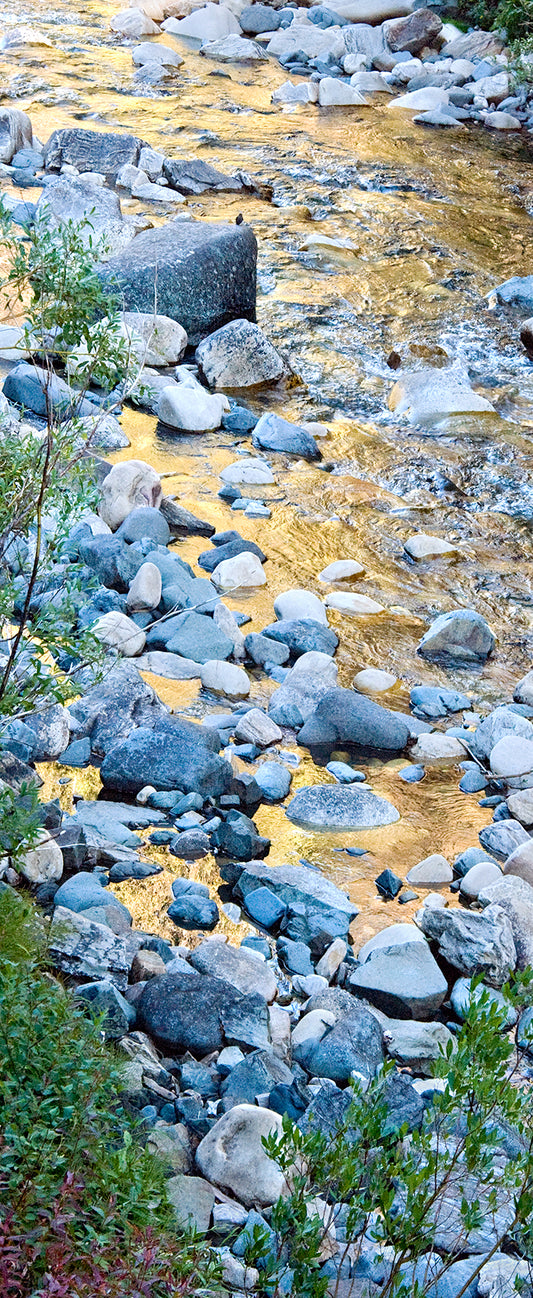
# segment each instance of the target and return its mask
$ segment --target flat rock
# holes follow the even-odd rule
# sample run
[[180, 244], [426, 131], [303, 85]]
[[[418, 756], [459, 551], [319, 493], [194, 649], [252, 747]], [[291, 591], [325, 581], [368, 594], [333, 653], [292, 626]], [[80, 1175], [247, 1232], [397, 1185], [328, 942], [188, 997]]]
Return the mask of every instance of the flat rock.
[[165, 729], [149, 730], [143, 727], [133, 730], [127, 738], [119, 741], [108, 752], [101, 766], [101, 777], [105, 787], [126, 794], [136, 794], [147, 784], [151, 784], [157, 789], [181, 789], [185, 792], [195, 791], [205, 797], [216, 796], [227, 791], [232, 778], [231, 766], [208, 747], [208, 736], [204, 729], [191, 723], [175, 719]]
[[53, 132], [45, 147], [44, 164], [47, 171], [59, 172], [65, 164], [76, 167], [78, 172], [97, 172], [113, 178], [126, 163], [137, 165], [143, 141], [137, 137], [123, 133], [111, 133], [80, 128], [62, 128]]
[[158, 650], [150, 650], [141, 655], [135, 662], [139, 670], [169, 679], [181, 680], [198, 679], [201, 673], [201, 664], [176, 654]]
[[416, 1072], [426, 1076], [433, 1076], [435, 1061], [439, 1059], [454, 1039], [451, 1032], [444, 1024], [437, 1022], [421, 1022], [413, 1020], [389, 1019], [383, 1026], [383, 1043], [388, 1055], [397, 1061], [400, 1066], [411, 1068]]
[[233, 644], [216, 625], [211, 617], [193, 611], [188, 611], [181, 615], [166, 648], [169, 653], [178, 654], [187, 659], [203, 664], [214, 659], [224, 660], [230, 657], [233, 651]]
[[429, 1020], [439, 1008], [447, 995], [447, 983], [427, 944], [415, 941], [378, 949], [372, 952], [362, 965], [350, 973], [347, 984], [351, 992], [365, 999], [391, 1017]]
[[265, 585], [268, 580], [258, 556], [247, 549], [234, 557], [222, 560], [212, 571], [212, 582], [218, 590], [229, 591], [241, 588], [250, 588]]
[[209, 974], [221, 978], [242, 993], [261, 996], [268, 1002], [273, 1002], [277, 992], [277, 983], [271, 968], [261, 959], [245, 948], [235, 948], [219, 938], [204, 942], [191, 953], [190, 962], [201, 974]]
[[451, 883], [453, 879], [453, 870], [446, 858], [438, 854], [432, 854], [413, 867], [407, 875], [407, 882], [413, 885], [431, 888], [438, 887]]
[[384, 606], [370, 597], [356, 593], [339, 591], [329, 593], [324, 600], [325, 607], [356, 616], [367, 616], [384, 612]]
[[336, 937], [345, 937], [352, 919], [357, 915], [358, 909], [344, 893], [318, 871], [304, 866], [285, 865], [270, 867], [261, 862], [255, 861], [246, 864], [240, 873], [235, 885], [235, 893], [245, 904], [249, 893], [259, 887], [266, 887], [285, 903], [287, 907], [303, 912], [306, 918], [308, 933], [329, 930], [332, 940]]
[[387, 801], [366, 790], [355, 787], [341, 787], [334, 785], [315, 785], [310, 787], [300, 788], [287, 807], [286, 814], [290, 820], [307, 828], [330, 830], [343, 830], [366, 829], [393, 823], [399, 820], [399, 812]]
[[437, 537], [424, 533], [417, 533], [405, 542], [404, 549], [411, 558], [418, 560], [437, 557], [447, 554], [455, 553], [456, 547], [442, 538]]
[[128, 946], [123, 938], [115, 935], [107, 925], [96, 923], [62, 906], [56, 906], [48, 936], [47, 952], [52, 966], [71, 976], [93, 981], [108, 980], [122, 992], [127, 987], [129, 970], [132, 959]]
[[365, 572], [364, 566], [355, 560], [348, 559], [334, 561], [325, 567], [318, 575], [318, 580], [322, 582], [334, 582], [338, 581], [351, 580], [361, 575]]
[[228, 35], [215, 40], [210, 40], [204, 43], [199, 50], [201, 54], [216, 61], [224, 63], [233, 62], [251, 64], [267, 60], [267, 56], [261, 46], [251, 40], [235, 35]]

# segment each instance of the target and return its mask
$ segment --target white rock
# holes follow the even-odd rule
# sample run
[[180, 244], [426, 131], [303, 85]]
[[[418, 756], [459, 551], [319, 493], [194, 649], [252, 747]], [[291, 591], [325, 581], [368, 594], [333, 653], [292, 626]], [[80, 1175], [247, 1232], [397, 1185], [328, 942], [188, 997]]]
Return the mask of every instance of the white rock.
[[367, 105], [368, 101], [357, 88], [333, 77], [323, 77], [319, 83], [319, 95], [318, 102], [321, 107]]
[[20, 327], [2, 324], [0, 327], [0, 358], [9, 361], [15, 362], [27, 359], [30, 354], [25, 345], [25, 330]]
[[410, 755], [414, 760], [422, 763], [442, 761], [452, 764], [465, 757], [465, 747], [457, 738], [436, 731], [430, 734], [425, 733], [418, 736], [416, 743], [410, 751]]
[[132, 197], [140, 199], [144, 201], [162, 201], [175, 204], [183, 204], [185, 201], [184, 197], [174, 189], [157, 184], [152, 184], [146, 176], [144, 179], [138, 178], [133, 184], [131, 189]]
[[405, 109], [416, 111], [426, 111], [439, 108], [449, 103], [449, 94], [447, 90], [441, 88], [428, 86], [408, 93], [391, 100], [387, 107], [394, 110]]
[[220, 476], [225, 483], [234, 484], [248, 484], [268, 485], [276, 483], [269, 465], [263, 460], [251, 457], [246, 459], [244, 458], [229, 465], [221, 471]]
[[426, 944], [426, 939], [417, 926], [406, 922], [393, 924], [377, 933], [362, 946], [358, 953], [358, 960], [363, 964], [374, 951], [415, 942], [421, 942]]
[[182, 358], [185, 352], [188, 340], [186, 331], [179, 323], [166, 316], [148, 313], [124, 312], [122, 316], [122, 323], [126, 337], [131, 341], [131, 350], [137, 361], [148, 366], [162, 367], [177, 364]]
[[[364, 95], [381, 93], [392, 94], [392, 90], [379, 72], [370, 72], [369, 71], [355, 71], [351, 77], [351, 86]], [[346, 66], [347, 58], [344, 65], [347, 72], [348, 70]]]
[[200, 49], [201, 54], [216, 61], [225, 63], [227, 62], [252, 63], [260, 61], [267, 61], [267, 57], [257, 42], [234, 35], [230, 35], [214, 40], [210, 40], [203, 44]]
[[235, 730], [235, 735], [238, 740], [255, 744], [259, 747], [266, 748], [271, 744], [280, 741], [283, 737], [281, 729], [264, 713], [260, 709], [254, 708], [245, 713], [239, 721]]
[[[139, 160], [139, 167], [147, 174], [150, 181], [155, 182], [161, 174], [165, 158], [164, 154], [148, 146], [143, 146], [140, 151]], [[156, 317], [156, 320], [168, 320], [168, 317]], [[159, 48], [150, 44], [148, 48]], [[149, 318], [153, 321], [154, 317], [150, 314]], [[137, 313], [125, 313], [134, 316]], [[172, 324], [177, 323], [172, 320]]]
[[338, 675], [338, 669], [337, 665], [329, 655], [316, 650], [306, 652], [298, 657], [290, 672], [291, 677], [304, 673], [321, 676], [323, 680], [331, 681], [332, 688], [336, 683]]
[[146, 175], [146, 173], [141, 173], [141, 168], [129, 163], [125, 163], [120, 169], [117, 174], [116, 181], [117, 188], [124, 189], [131, 191], [133, 186], [137, 181], [140, 175]]
[[312, 82], [305, 82], [297, 84], [288, 81], [285, 82], [272, 93], [271, 100], [272, 103], [291, 104], [298, 103], [303, 104], [312, 103], [316, 103], [318, 99], [318, 87], [316, 83]]
[[414, 0], [336, 0], [335, 14], [336, 13], [354, 23], [367, 23], [373, 25], [379, 25], [387, 19], [405, 16], [411, 13], [414, 7]]
[[250, 681], [244, 669], [234, 664], [217, 660], [210, 660], [201, 666], [200, 677], [203, 687], [217, 693], [221, 693], [232, 698], [244, 698], [248, 696], [250, 691]]
[[513, 818], [517, 820], [526, 827], [533, 825], [533, 789], [529, 788], [511, 795], [507, 800], [507, 806]]
[[272, 1111], [250, 1105], [237, 1105], [221, 1117], [200, 1143], [196, 1152], [196, 1160], [203, 1176], [212, 1183], [232, 1192], [241, 1202], [250, 1207], [256, 1205], [263, 1207], [273, 1204], [287, 1190], [284, 1178], [277, 1164], [267, 1156], [262, 1143], [262, 1139], [273, 1132], [280, 1136], [282, 1130], [282, 1118]]
[[293, 589], [278, 595], [274, 602], [274, 611], [278, 620], [291, 620], [310, 619], [327, 626], [327, 617], [324, 606], [318, 597], [311, 592], [301, 589]]
[[286, 373], [286, 367], [282, 358], [259, 327], [248, 320], [238, 319], [228, 323], [203, 340], [196, 350], [195, 358], [210, 386], [217, 388], [244, 388], [277, 381]]
[[228, 398], [221, 394], [211, 394], [190, 374], [176, 385], [164, 388], [160, 396], [158, 408], [158, 416], [161, 421], [171, 427], [192, 432], [207, 432], [220, 427], [223, 414], [230, 409]]
[[347, 952], [347, 945], [342, 938], [338, 937], [330, 944], [316, 966], [316, 974], [325, 978], [329, 981], [333, 978], [345, 957]]
[[504, 111], [495, 111], [486, 114], [484, 121], [484, 126], [489, 129], [504, 131], [512, 131], [521, 130], [522, 124], [520, 120], [512, 114]]
[[169, 679], [181, 680], [200, 679], [200, 665], [193, 661], [165, 651], [150, 650], [136, 660], [135, 666], [140, 670]]
[[476, 64], [470, 60], [463, 58], [451, 59], [450, 71], [456, 79], [460, 78], [464, 81], [468, 81], [474, 75]]
[[362, 616], [380, 613], [384, 611], [384, 606], [369, 597], [350, 592], [332, 592], [325, 596], [324, 603], [326, 607], [345, 613], [357, 616]]
[[237, 19], [226, 6], [212, 3], [207, 3], [204, 7], [179, 20], [171, 17], [164, 22], [163, 27], [166, 32], [174, 35], [197, 39], [203, 42], [210, 41], [233, 34], [239, 35], [242, 31]]
[[493, 76], [484, 77], [478, 80], [475, 84], [476, 94], [484, 97], [487, 101], [499, 103], [509, 96], [509, 77], [507, 72], [503, 71]]
[[501, 738], [492, 749], [490, 755], [491, 772], [500, 777], [509, 778], [530, 774], [533, 770], [533, 742], [519, 735], [509, 734]]
[[142, 565], [133, 579], [127, 596], [126, 605], [128, 610], [133, 612], [140, 611], [148, 611], [156, 608], [161, 601], [162, 582], [161, 573], [154, 563], [148, 562]]
[[160, 29], [141, 9], [130, 8], [119, 13], [112, 18], [110, 24], [111, 30], [126, 37], [137, 38], [147, 35], [160, 35]]
[[240, 588], [250, 588], [265, 585], [267, 580], [264, 570], [258, 556], [249, 551], [245, 551], [240, 554], [220, 562], [211, 574], [211, 580], [217, 589], [227, 591]]
[[445, 554], [456, 552], [456, 547], [443, 539], [429, 534], [421, 533], [417, 533], [408, 539], [405, 543], [404, 549], [411, 557], [416, 560], [435, 557]]
[[477, 1292], [481, 1298], [515, 1298], [516, 1294], [528, 1290], [530, 1279], [530, 1265], [527, 1261], [503, 1254], [496, 1254], [480, 1269]]
[[386, 691], [392, 688], [397, 682], [397, 677], [390, 673], [385, 671], [373, 668], [367, 668], [358, 672], [354, 678], [353, 684], [359, 692], [368, 693], [376, 693]]
[[58, 881], [63, 875], [63, 855], [58, 845], [45, 829], [39, 834], [39, 839], [34, 848], [26, 852], [19, 863], [20, 872], [26, 880], [34, 884], [38, 884], [50, 881]]
[[275, 1056], [281, 1059], [290, 1066], [291, 1058], [291, 1021], [290, 1014], [275, 1002], [269, 1006], [269, 1026], [272, 1050]]
[[327, 58], [330, 54], [337, 60], [343, 58], [346, 51], [343, 30], [337, 25], [324, 30], [312, 24], [308, 26], [294, 22], [286, 29], [281, 28], [274, 32], [267, 46], [267, 53], [279, 57], [300, 49], [310, 58]]
[[129, 439], [118, 421], [113, 415], [102, 412], [101, 414], [84, 416], [76, 420], [76, 428], [84, 437], [88, 447], [111, 451], [127, 448], [130, 444]]
[[349, 580], [364, 574], [365, 570], [361, 564], [354, 560], [339, 560], [331, 563], [324, 568], [318, 575], [318, 580], [325, 583], [334, 582], [344, 580]]
[[533, 706], [533, 671], [529, 671], [517, 684], [514, 691], [514, 699], [518, 702], [524, 703], [529, 706]]
[[[158, 44], [151, 42], [144, 42], [131, 50], [133, 63], [137, 66], [143, 66], [149, 63], [159, 63], [165, 66], [173, 66], [178, 67], [185, 61], [175, 50], [162, 44]], [[139, 158], [139, 168], [144, 169], [142, 157]], [[141, 151], [146, 154], [147, 148]]]
[[324, 1009], [316, 1009], [303, 1016], [294, 1029], [292, 1035], [292, 1047], [300, 1045], [308, 1041], [320, 1041], [328, 1029], [335, 1024], [335, 1013]]
[[146, 642], [145, 632], [135, 624], [129, 617], [118, 611], [112, 611], [102, 615], [91, 629], [92, 633], [104, 645], [115, 648], [126, 657], [134, 657], [142, 653]]
[[432, 888], [453, 882], [453, 871], [451, 866], [444, 856], [435, 853], [417, 863], [407, 874], [407, 882], [412, 885]]
[[451, 367], [439, 368], [429, 367], [405, 373], [395, 383], [389, 396], [389, 408], [397, 415], [408, 413], [410, 422], [414, 423], [429, 418], [458, 413], [483, 412], [494, 413], [494, 407], [484, 398], [475, 393], [471, 387], [467, 373], [460, 365]]
[[234, 645], [233, 656], [240, 659], [246, 657], [245, 642], [245, 638], [231, 610], [220, 600], [215, 606], [213, 616], [214, 621]]
[[497, 864], [489, 861], [481, 861], [470, 869], [460, 882], [460, 891], [462, 895], [470, 899], [475, 899], [483, 888], [501, 880], [502, 876], [502, 870]]
[[151, 466], [141, 460], [128, 460], [114, 465], [101, 484], [100, 493], [99, 515], [112, 531], [116, 530], [134, 508], [147, 506], [159, 508], [162, 497], [161, 482], [159, 476]]

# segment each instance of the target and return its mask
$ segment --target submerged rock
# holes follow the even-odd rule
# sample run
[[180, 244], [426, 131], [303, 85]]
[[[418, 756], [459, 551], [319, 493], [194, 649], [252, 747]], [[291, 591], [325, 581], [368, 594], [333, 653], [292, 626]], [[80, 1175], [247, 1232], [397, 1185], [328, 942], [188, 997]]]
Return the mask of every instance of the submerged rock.
[[289, 819], [298, 824], [315, 829], [343, 830], [364, 829], [395, 823], [399, 818], [399, 812], [386, 800], [367, 790], [329, 785], [317, 785], [300, 789], [288, 805], [286, 813]]

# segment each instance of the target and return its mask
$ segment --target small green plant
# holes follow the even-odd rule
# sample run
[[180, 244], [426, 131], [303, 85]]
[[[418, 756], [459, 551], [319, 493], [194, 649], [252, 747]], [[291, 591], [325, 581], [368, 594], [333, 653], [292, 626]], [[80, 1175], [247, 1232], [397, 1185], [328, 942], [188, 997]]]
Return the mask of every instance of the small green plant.
[[[435, 1066], [437, 1088], [418, 1126], [391, 1120], [389, 1084], [395, 1068], [387, 1064], [365, 1091], [355, 1083], [350, 1107], [334, 1136], [317, 1129], [304, 1134], [285, 1117], [281, 1136], [271, 1135], [263, 1144], [284, 1173], [290, 1192], [273, 1207], [271, 1224], [277, 1239], [258, 1237], [249, 1249], [248, 1260], [262, 1265], [263, 1287], [270, 1298], [324, 1298], [325, 1294], [354, 1295], [371, 1257], [382, 1265], [382, 1298], [422, 1298], [461, 1256], [480, 1251], [472, 1261], [472, 1279], [486, 1261], [504, 1246], [528, 1261], [533, 1258], [533, 1096], [520, 1071], [519, 1062], [505, 1028], [508, 1008], [531, 998], [531, 974], [505, 990], [507, 1004], [499, 1008], [484, 990], [470, 1009], [457, 1037]], [[469, 1239], [477, 1233], [486, 1243], [469, 1250]], [[502, 1146], [513, 1151], [502, 1157]]]

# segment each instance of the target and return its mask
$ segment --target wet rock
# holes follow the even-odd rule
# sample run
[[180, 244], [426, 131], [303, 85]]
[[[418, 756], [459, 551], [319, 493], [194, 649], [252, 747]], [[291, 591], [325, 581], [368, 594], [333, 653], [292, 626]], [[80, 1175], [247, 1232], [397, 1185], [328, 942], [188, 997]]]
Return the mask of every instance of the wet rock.
[[58, 759], [61, 765], [79, 768], [83, 768], [89, 764], [91, 757], [91, 747], [89, 737], [83, 739], [72, 741], [60, 755]]
[[308, 460], [317, 460], [322, 458], [321, 453], [314, 439], [307, 430], [284, 419], [272, 412], [267, 412], [261, 416], [253, 431], [252, 440], [254, 445], [264, 449], [297, 455]]
[[197, 39], [203, 41], [211, 41], [230, 34], [239, 35], [241, 30], [240, 25], [235, 16], [228, 7], [215, 4], [209, 1], [199, 9], [180, 19], [172, 17], [168, 18], [163, 25], [165, 30], [173, 35]]
[[457, 763], [465, 754], [465, 747], [461, 741], [453, 736], [439, 732], [435, 732], [431, 734], [420, 734], [411, 751], [412, 757], [427, 764], [435, 762], [445, 763], [449, 765]]
[[262, 996], [242, 994], [221, 978], [192, 972], [167, 974], [146, 984], [138, 1005], [139, 1023], [166, 1053], [176, 1055], [187, 1049], [200, 1056], [222, 1048], [228, 1042], [242, 1046], [262, 1049], [268, 1046], [268, 1022], [266, 1001]]
[[244, 388], [279, 381], [286, 371], [284, 361], [259, 327], [248, 320], [234, 320], [205, 339], [197, 349], [195, 358], [210, 386], [218, 388]]
[[115, 935], [106, 925], [94, 922], [62, 906], [56, 906], [48, 937], [47, 953], [52, 966], [74, 977], [96, 980], [108, 979], [120, 990], [125, 990], [132, 958], [124, 939]]
[[500, 988], [506, 981], [516, 966], [517, 955], [510, 921], [497, 905], [489, 905], [482, 914], [457, 910], [438, 910], [423, 908], [419, 920], [422, 930], [429, 939], [437, 943], [440, 955], [460, 972], [470, 976], [481, 973], [489, 984]]
[[[399, 813], [389, 802], [368, 791], [352, 787], [341, 787], [330, 785], [317, 785], [306, 788], [300, 788], [285, 810], [288, 818], [295, 823], [312, 829], [341, 830], [366, 829], [382, 825], [394, 823], [399, 819]], [[450, 868], [450, 880], [453, 875]]]
[[350, 592], [333, 592], [326, 595], [324, 603], [327, 608], [332, 608], [338, 611], [357, 616], [366, 616], [380, 613], [384, 611], [384, 606], [370, 597]]
[[214, 901], [207, 897], [191, 889], [180, 893], [170, 905], [167, 912], [170, 919], [180, 927], [193, 930], [209, 930], [215, 927], [219, 920], [219, 911]]
[[47, 171], [59, 172], [64, 165], [74, 166], [79, 173], [90, 172], [103, 173], [106, 177], [113, 178], [126, 163], [137, 165], [143, 141], [137, 137], [123, 133], [107, 133], [78, 128], [64, 128], [53, 132], [45, 147], [44, 164]]
[[269, 1159], [262, 1144], [262, 1139], [272, 1133], [281, 1134], [282, 1122], [280, 1115], [264, 1109], [245, 1104], [236, 1106], [221, 1118], [199, 1145], [196, 1155], [198, 1165], [202, 1173], [210, 1182], [232, 1192], [238, 1200], [248, 1206], [255, 1204], [266, 1206], [274, 1203], [286, 1190], [284, 1178], [276, 1163]]
[[[272, 93], [271, 102], [275, 104], [279, 103], [284, 104], [300, 103], [305, 104], [312, 103], [316, 103], [318, 99], [318, 86], [312, 82], [304, 82], [297, 84], [287, 80]], [[257, 9], [257, 4], [252, 7]]]
[[318, 580], [322, 582], [334, 582], [352, 579], [363, 574], [365, 570], [363, 566], [355, 560], [348, 559], [335, 561], [326, 566], [318, 575]]
[[334, 77], [323, 76], [319, 83], [319, 93], [318, 102], [321, 107], [366, 105], [368, 101], [358, 88]]
[[407, 876], [408, 883], [418, 886], [431, 888], [438, 887], [452, 882], [453, 872], [449, 863], [442, 855], [433, 854], [421, 861], [410, 870]]
[[396, 897], [403, 887], [403, 880], [397, 876], [387, 867], [375, 880], [376, 886], [380, 895], [390, 899]]
[[374, 693], [385, 692], [393, 688], [397, 681], [397, 677], [391, 673], [381, 670], [373, 668], [366, 668], [357, 673], [354, 678], [353, 685], [359, 692], [368, 693]]
[[[170, 849], [172, 854], [183, 860], [199, 860], [208, 855], [211, 850], [211, 844], [208, 835], [199, 828], [191, 828], [178, 834], [171, 840]], [[174, 914], [171, 918], [175, 918]]]
[[[91, 738], [91, 749], [94, 754], [101, 756], [113, 745], [136, 727], [143, 725], [150, 728], [168, 715], [167, 708], [161, 702], [151, 687], [144, 683], [135, 665], [122, 661], [119, 666], [112, 668], [105, 676], [103, 680], [70, 706], [69, 711], [78, 723], [76, 732], [79, 739], [87, 735]], [[143, 780], [139, 788], [149, 781]]]
[[[131, 52], [133, 62], [138, 68], [148, 64], [161, 64], [167, 67], [180, 67], [185, 60], [172, 48], [164, 45], [151, 42], [143, 42], [142, 44], [133, 48]], [[144, 146], [141, 150], [139, 161], [139, 168], [143, 170], [143, 155], [147, 155], [147, 150]], [[161, 174], [161, 166], [158, 174]], [[150, 180], [155, 179], [151, 175]]]
[[198, 792], [204, 797], [217, 796], [227, 791], [232, 777], [231, 765], [208, 748], [208, 736], [204, 730], [194, 724], [173, 719], [165, 729], [149, 730], [143, 727], [133, 730], [127, 738], [115, 744], [108, 752], [101, 767], [101, 777], [105, 787], [127, 794], [135, 794], [149, 782], [159, 789], [180, 789]]
[[383, 1059], [382, 1040], [382, 1030], [375, 1017], [367, 1008], [355, 1002], [349, 1012], [342, 1014], [332, 1026], [324, 1024], [324, 1031], [318, 1040], [312, 1036], [294, 1046], [294, 1056], [312, 1076], [326, 1077], [336, 1082], [345, 1083], [355, 1073], [368, 1082], [381, 1065]]
[[287, 662], [289, 655], [289, 647], [261, 633], [250, 633], [245, 639], [245, 647], [248, 654], [257, 665], [263, 666], [267, 663], [271, 663], [281, 665]]
[[[415, 423], [449, 414], [473, 412], [485, 412], [494, 413], [494, 408], [486, 399], [479, 396], [471, 388], [467, 373], [458, 366], [445, 368], [428, 368], [405, 372], [392, 389], [389, 398], [389, 408], [399, 415], [408, 412], [410, 421]], [[447, 100], [448, 92], [429, 88], [412, 92], [392, 101], [390, 106], [398, 108], [434, 109], [438, 104], [428, 102], [432, 97], [441, 96], [438, 102], [439, 109]]]
[[338, 688], [325, 695], [319, 702], [315, 712], [306, 722], [299, 736], [299, 742], [309, 748], [330, 748], [345, 744], [350, 744], [364, 749], [400, 752], [406, 745], [409, 738], [409, 731], [406, 721], [398, 714], [388, 711], [364, 696], [345, 689]]
[[408, 555], [413, 559], [418, 560], [436, 557], [456, 552], [456, 547], [450, 543], [441, 538], [422, 533], [418, 533], [406, 540], [404, 548]]
[[[533, 316], [523, 323], [521, 327], [520, 336], [521, 341], [529, 357], [533, 359]], [[527, 675], [531, 676], [531, 672]]]
[[484, 618], [472, 609], [457, 609], [441, 615], [434, 621], [419, 643], [418, 652], [424, 657], [428, 658], [458, 661], [483, 661], [489, 656], [495, 646], [495, 637]]
[[236, 318], [255, 319], [257, 241], [247, 224], [236, 225], [186, 222], [171, 223], [139, 234], [124, 252], [110, 259], [101, 273], [104, 279], [123, 294], [126, 310], [157, 311], [179, 321], [188, 334], [189, 342], [194, 346], [207, 334]]
[[199, 433], [210, 431], [220, 427], [223, 413], [229, 409], [228, 399], [219, 394], [209, 394], [206, 390], [192, 375], [188, 374], [177, 384], [173, 383], [163, 389], [160, 395], [158, 406], [158, 416], [161, 422], [172, 428]]
[[268, 887], [297, 916], [301, 931], [298, 935], [310, 940], [321, 932], [330, 934], [330, 941], [337, 937], [345, 937], [351, 922], [358, 912], [357, 908], [344, 893], [317, 871], [304, 866], [283, 865], [272, 868], [263, 863], [254, 861], [247, 864], [239, 873], [234, 886], [235, 894], [246, 906], [248, 894], [259, 887]]
[[160, 35], [160, 29], [152, 19], [139, 8], [132, 7], [120, 12], [113, 17], [110, 22], [111, 31], [128, 38], [137, 38], [147, 35]]
[[447, 983], [426, 943], [417, 941], [382, 947], [373, 950], [364, 963], [349, 974], [347, 985], [352, 993], [362, 997], [391, 1017], [427, 1020], [439, 1009], [447, 993]]
[[410, 703], [416, 716], [431, 718], [445, 717], [450, 713], [469, 708], [471, 703], [468, 697], [456, 691], [436, 686], [416, 686], [410, 692]]

